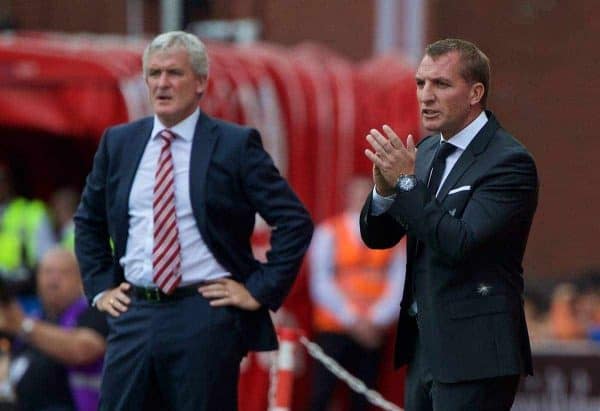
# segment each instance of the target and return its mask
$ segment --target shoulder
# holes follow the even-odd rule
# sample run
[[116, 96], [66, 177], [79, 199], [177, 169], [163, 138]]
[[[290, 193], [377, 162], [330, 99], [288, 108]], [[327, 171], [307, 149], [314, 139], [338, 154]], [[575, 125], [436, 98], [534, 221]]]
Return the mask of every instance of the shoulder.
[[212, 129], [218, 136], [231, 141], [244, 142], [250, 138], [261, 138], [257, 130], [250, 127], [244, 126], [220, 119], [214, 118], [205, 115], [205, 121], [209, 122]]
[[525, 178], [533, 183], [531, 185], [537, 185], [538, 175], [536, 164], [533, 156], [523, 143], [499, 125], [495, 132], [482, 156], [483, 163], [487, 165], [491, 175], [506, 176], [511, 176], [516, 179]]
[[135, 133], [141, 131], [139, 130], [151, 129], [153, 125], [153, 117], [149, 116], [131, 122], [125, 123], [120, 124], [112, 126], [106, 129], [105, 135], [115, 136], [117, 138], [121, 136], [131, 135], [131, 133]]
[[534, 157], [524, 144], [510, 133], [500, 126], [496, 131], [496, 132], [490, 143], [490, 150], [495, 153], [499, 154], [503, 157], [508, 158], [517, 159], [535, 164]]
[[120, 124], [107, 128], [104, 133], [101, 140], [100, 145], [110, 153], [119, 152], [126, 148], [131, 141], [136, 138], [146, 138], [151, 133], [153, 125], [153, 117], [146, 117], [132, 122]]
[[425, 137], [420, 140], [415, 147], [420, 148], [426, 148], [436, 144], [440, 139], [440, 135], [437, 133]]
[[216, 152], [225, 153], [229, 156], [235, 153], [239, 158], [243, 158], [250, 149], [254, 154], [258, 148], [259, 151], [264, 151], [260, 134], [256, 129], [215, 118], [210, 117], [203, 113], [199, 121], [196, 131], [196, 136], [200, 138], [206, 132], [210, 133], [216, 141]]

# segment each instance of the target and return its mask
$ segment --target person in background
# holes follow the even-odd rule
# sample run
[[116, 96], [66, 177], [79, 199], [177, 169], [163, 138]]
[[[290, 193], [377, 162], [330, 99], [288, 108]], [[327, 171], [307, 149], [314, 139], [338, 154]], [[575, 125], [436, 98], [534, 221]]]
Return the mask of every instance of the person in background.
[[560, 282], [553, 290], [550, 302], [549, 317], [550, 337], [557, 340], [581, 340], [585, 338], [586, 330], [584, 326], [579, 320], [576, 309], [576, 305], [578, 297], [577, 287], [572, 282]]
[[600, 271], [597, 269], [589, 269], [581, 273], [576, 283], [578, 294], [575, 304], [576, 317], [583, 326], [585, 330], [585, 334], [586, 338], [600, 343]]
[[50, 200], [51, 213], [54, 219], [56, 236], [59, 244], [67, 249], [74, 251], [74, 226], [73, 217], [77, 208], [80, 199], [80, 195], [75, 189], [64, 187], [54, 192]]
[[535, 162], [528, 150], [502, 127], [492, 112], [486, 109], [490, 88], [490, 63], [486, 55], [472, 43], [459, 39], [444, 39], [428, 45], [415, 75], [416, 90], [423, 126], [433, 134], [421, 140], [417, 148], [411, 135], [405, 144], [389, 126], [383, 126], [382, 131], [372, 129], [366, 138], [370, 146], [364, 153], [373, 163], [374, 191], [368, 196], [360, 218], [362, 238], [370, 248], [383, 249], [393, 246], [407, 236], [407, 275], [396, 339], [396, 366], [408, 364], [405, 407], [409, 411], [508, 410], [512, 407], [521, 376], [532, 374], [532, 358], [523, 305], [524, 284], [522, 262], [538, 199], [539, 184]]
[[600, 340], [600, 276], [594, 268], [575, 275], [575, 279], [558, 283], [552, 292], [549, 314], [551, 337], [558, 340], [581, 340], [590, 339], [596, 341]]
[[[102, 137], [74, 220], [76, 226], [75, 249], [80, 263], [86, 295], [91, 303], [107, 314], [110, 327], [99, 409], [109, 411], [161, 410], [236, 411], [240, 362], [249, 350], [262, 351], [276, 349], [278, 340], [268, 310], [277, 311], [292, 286], [312, 236], [313, 226], [309, 214], [275, 166], [256, 130], [214, 119], [199, 110], [198, 105], [208, 83], [208, 57], [203, 43], [193, 34], [177, 31], [161, 34], [152, 40], [143, 54], [143, 73], [155, 115], [127, 124], [109, 128]], [[252, 254], [250, 241], [257, 213], [273, 228], [267, 260], [261, 263]]]
[[43, 311], [40, 317], [27, 316], [22, 310], [18, 302], [13, 299], [6, 299], [0, 303], [0, 331], [16, 337], [23, 345], [12, 362], [18, 409], [28, 411], [61, 410], [92, 411], [97, 410], [102, 363], [106, 345], [105, 337], [108, 332], [105, 316], [88, 305], [83, 293], [79, 268], [73, 252], [60, 248], [52, 248], [42, 257], [37, 273], [37, 288]]
[[[0, 163], [0, 272], [3, 280], [11, 282], [22, 282], [31, 285], [33, 280], [33, 273], [39, 260], [55, 243], [55, 239], [49, 217], [44, 203], [38, 200], [29, 200], [16, 195], [11, 171], [6, 164]], [[33, 291], [31, 287], [25, 286], [27, 292]]]
[[[372, 389], [376, 383], [382, 350], [389, 327], [398, 315], [404, 285], [405, 263], [405, 251], [403, 247], [386, 250], [370, 250], [365, 246], [360, 237], [358, 220], [365, 196], [372, 190], [371, 179], [356, 176], [346, 185], [345, 208], [343, 212], [324, 221], [317, 227], [309, 252], [310, 274], [309, 280], [310, 292], [314, 306], [313, 313], [313, 324], [316, 335], [316, 341], [324, 351]], [[312, 383], [310, 411], [327, 410], [338, 379], [319, 362], [315, 364]], [[368, 403], [363, 395], [353, 393], [349, 409], [353, 411], [367, 411]]]
[[543, 343], [549, 341], [551, 337], [550, 323], [549, 318], [549, 296], [546, 296], [548, 290], [536, 289], [535, 285], [526, 283], [523, 304], [530, 339], [533, 345]]

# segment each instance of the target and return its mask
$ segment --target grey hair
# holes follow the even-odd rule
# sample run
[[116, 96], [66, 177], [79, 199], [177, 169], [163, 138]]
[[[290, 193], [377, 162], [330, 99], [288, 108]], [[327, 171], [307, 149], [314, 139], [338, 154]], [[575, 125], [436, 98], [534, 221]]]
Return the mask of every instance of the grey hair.
[[147, 75], [148, 61], [151, 55], [156, 52], [170, 50], [174, 48], [181, 48], [187, 51], [193, 69], [196, 74], [200, 76], [204, 76], [208, 77], [209, 69], [209, 63], [205, 45], [193, 34], [182, 31], [172, 31], [161, 34], [154, 38], [144, 51], [142, 60], [143, 64], [143, 73], [145, 78]]

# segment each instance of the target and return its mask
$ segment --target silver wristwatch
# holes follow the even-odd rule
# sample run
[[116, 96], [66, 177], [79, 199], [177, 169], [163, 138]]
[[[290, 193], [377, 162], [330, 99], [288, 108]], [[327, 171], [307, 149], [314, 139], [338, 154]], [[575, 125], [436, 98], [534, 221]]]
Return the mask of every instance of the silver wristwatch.
[[416, 186], [417, 182], [416, 176], [413, 174], [409, 175], [403, 174], [397, 179], [396, 186], [399, 191], [407, 192], [410, 191]]

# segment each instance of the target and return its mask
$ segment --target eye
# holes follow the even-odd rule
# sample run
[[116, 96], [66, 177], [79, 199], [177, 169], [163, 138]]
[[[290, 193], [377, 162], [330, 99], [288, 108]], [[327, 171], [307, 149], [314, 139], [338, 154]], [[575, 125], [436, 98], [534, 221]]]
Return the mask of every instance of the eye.
[[416, 79], [416, 84], [418, 88], [422, 88], [423, 87], [425, 83], [424, 80], [420, 79]]
[[436, 80], [435, 84], [436, 84], [437, 87], [442, 88], [446, 88], [450, 87], [450, 85], [447, 81], [441, 80]]

